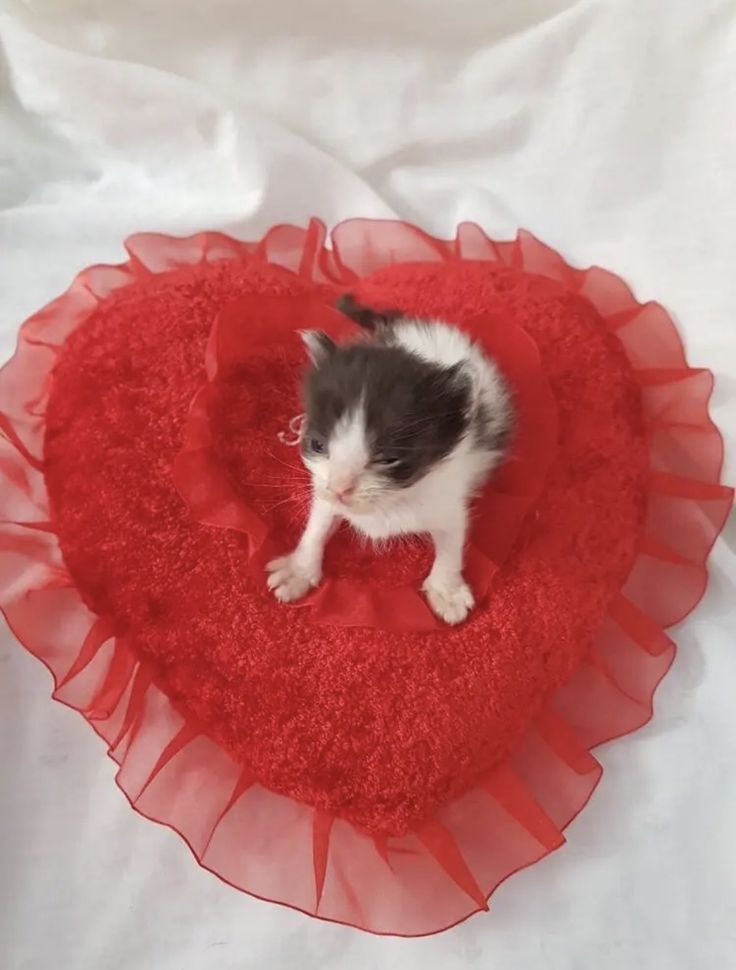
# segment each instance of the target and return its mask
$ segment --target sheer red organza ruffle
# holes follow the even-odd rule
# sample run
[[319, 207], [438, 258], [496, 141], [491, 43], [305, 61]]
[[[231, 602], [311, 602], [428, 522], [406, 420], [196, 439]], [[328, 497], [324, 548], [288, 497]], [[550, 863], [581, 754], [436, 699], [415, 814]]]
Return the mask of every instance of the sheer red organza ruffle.
[[[299, 374], [303, 356], [297, 332], [310, 329], [321, 330], [338, 340], [355, 339], [360, 329], [325, 303], [307, 296], [258, 297], [242, 297], [225, 307], [214, 323], [207, 349], [206, 367], [208, 380], [192, 402], [184, 444], [175, 464], [174, 480], [195, 519], [204, 523], [238, 529], [248, 536], [253, 578], [263, 588], [266, 562], [296, 544], [304, 515], [303, 503], [288, 501], [289, 492], [304, 495], [308, 490], [307, 472], [294, 465], [295, 435], [286, 443], [289, 425], [299, 410], [298, 381], [283, 376], [284, 365], [293, 379]], [[556, 448], [557, 420], [555, 401], [546, 379], [535, 342], [510, 320], [487, 314], [470, 321], [466, 327], [496, 361], [512, 388], [517, 432], [505, 464], [475, 505], [466, 571], [479, 603], [487, 595], [496, 570], [502, 565], [542, 489]], [[417, 549], [401, 583], [391, 574], [385, 577], [370, 575], [369, 563], [376, 553], [343, 534], [334, 538], [329, 562], [349, 557], [354, 578], [346, 578], [339, 568], [325, 579], [316, 592], [292, 608], [309, 608], [314, 621], [346, 626], [367, 626], [390, 630], [436, 630], [442, 628], [419, 591], [428, 567], [426, 550]], [[240, 460], [227, 462], [238, 432], [248, 445], [240, 449]]]
[[[602, 771], [590, 751], [595, 745], [633, 730], [650, 719], [653, 691], [672, 661], [675, 646], [664, 630], [687, 616], [705, 592], [707, 555], [731, 508], [732, 491], [719, 484], [723, 443], [706, 410], [713, 383], [709, 371], [689, 368], [672, 320], [658, 304], [639, 305], [621, 279], [597, 268], [579, 272], [526, 232], [510, 243], [493, 243], [477, 226], [463, 224], [452, 241], [437, 240], [404, 223], [352, 221], [337, 226], [327, 247], [323, 226], [274, 228], [258, 243], [241, 243], [213, 232], [182, 240], [152, 235], [132, 237], [126, 264], [90, 268], [78, 276], [68, 292], [24, 323], [15, 355], [0, 373], [0, 467], [4, 477], [0, 534], [0, 604], [15, 635], [53, 673], [56, 699], [80, 711], [107, 744], [121, 788], [137, 811], [178, 831], [201, 864], [238, 889], [317, 915], [379, 933], [418, 935], [441, 930], [486, 907], [486, 899], [509, 874], [545, 856], [563, 842], [562, 830], [587, 801]], [[370, 834], [340, 816], [270, 790], [211, 736], [177, 697], [160, 689], [156, 670], [105, 614], [90, 610], [63, 560], [44, 482], [46, 410], [61, 347], [111, 295], [129, 286], [147, 289], [154, 273], [229, 262], [275, 265], [326, 293], [351, 287], [363, 296], [400, 294], [407, 280], [394, 272], [397, 263], [456, 265], [471, 261], [515, 269], [575, 295], [595, 311], [627, 356], [640, 390], [648, 449], [647, 508], [636, 560], [625, 583], [609, 605], [603, 626], [573, 673], [548, 698], [503, 761], [471, 787], [442, 804], [423, 825], [399, 835]], [[216, 524], [251, 531], [238, 517], [243, 507], [223, 502]], [[415, 313], [425, 298], [412, 289]]]

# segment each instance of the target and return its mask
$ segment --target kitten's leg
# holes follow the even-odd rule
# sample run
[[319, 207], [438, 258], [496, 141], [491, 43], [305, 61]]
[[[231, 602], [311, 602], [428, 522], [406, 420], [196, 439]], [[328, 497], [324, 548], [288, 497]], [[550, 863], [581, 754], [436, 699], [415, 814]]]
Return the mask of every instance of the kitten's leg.
[[336, 522], [336, 517], [333, 508], [321, 499], [313, 498], [307, 525], [297, 547], [291, 554], [271, 561], [266, 567], [269, 573], [268, 586], [279, 601], [288, 602], [301, 598], [313, 587], [317, 586], [321, 579], [323, 554], [326, 543]]
[[428, 602], [435, 614], [449, 624], [457, 624], [464, 620], [474, 605], [474, 596], [462, 577], [463, 560], [467, 526], [467, 519], [464, 514], [458, 521], [442, 529], [432, 530], [431, 535], [435, 549], [435, 559], [431, 570], [423, 586]]

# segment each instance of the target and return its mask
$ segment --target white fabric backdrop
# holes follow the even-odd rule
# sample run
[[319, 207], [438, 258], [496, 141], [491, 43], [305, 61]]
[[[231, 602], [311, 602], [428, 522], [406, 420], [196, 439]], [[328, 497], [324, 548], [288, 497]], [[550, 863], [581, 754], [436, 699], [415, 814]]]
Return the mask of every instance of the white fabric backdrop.
[[[190, 0], [5, 0], [0, 18], [3, 57], [0, 78], [0, 352], [10, 354], [18, 322], [67, 286], [74, 272], [89, 263], [122, 259], [122, 237], [137, 229], [184, 233], [207, 227], [253, 237], [274, 221], [400, 215], [442, 234], [465, 217], [504, 237], [524, 225], [578, 263], [598, 262], [623, 274], [641, 298], [658, 298], [678, 317], [692, 363], [711, 366], [719, 377], [712, 413], [728, 439], [727, 477], [736, 481], [736, 2], [730, 0], [590, 0]], [[508, 882], [492, 899], [492, 910], [441, 936], [415, 941], [376, 939], [252, 900], [227, 888], [196, 866], [176, 836], [135, 816], [118, 792], [100, 744], [77, 715], [49, 702], [50, 677], [3, 632], [0, 644], [0, 963], [5, 970], [162, 970], [430, 968], [595, 970], [721, 970], [736, 965], [736, 722], [732, 702], [736, 673], [736, 528], [733, 524], [714, 552], [708, 598], [677, 634], [681, 652], [658, 696], [653, 724], [599, 752], [607, 773], [590, 806], [569, 830], [567, 847]]]

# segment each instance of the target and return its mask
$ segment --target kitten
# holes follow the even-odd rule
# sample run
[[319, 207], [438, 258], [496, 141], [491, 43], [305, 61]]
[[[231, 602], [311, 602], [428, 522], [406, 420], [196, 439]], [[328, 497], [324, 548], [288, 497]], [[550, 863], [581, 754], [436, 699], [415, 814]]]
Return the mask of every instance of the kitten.
[[313, 330], [301, 333], [311, 361], [304, 383], [305, 422], [301, 442], [302, 460], [312, 476], [313, 497], [307, 524], [295, 551], [268, 564], [268, 586], [283, 603], [298, 599], [320, 583], [324, 546], [340, 520], [346, 520], [358, 531], [377, 541], [403, 534], [430, 534], [436, 558], [422, 588], [434, 613], [450, 625], [464, 621], [475, 602], [462, 574], [470, 501], [502, 458], [512, 425], [510, 394], [498, 368], [465, 333], [445, 322], [406, 317], [397, 312], [381, 313], [358, 305], [347, 296], [337, 306], [367, 331], [367, 340], [337, 346], [327, 335]]

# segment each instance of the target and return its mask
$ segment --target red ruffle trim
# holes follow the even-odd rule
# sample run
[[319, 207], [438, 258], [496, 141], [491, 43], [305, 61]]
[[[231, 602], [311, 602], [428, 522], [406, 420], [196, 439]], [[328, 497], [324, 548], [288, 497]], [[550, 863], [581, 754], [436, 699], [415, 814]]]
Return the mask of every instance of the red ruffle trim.
[[[661, 305], [638, 303], [621, 279], [601, 269], [577, 270], [526, 232], [510, 242], [494, 243], [474, 224], [461, 224], [453, 241], [438, 240], [405, 223], [354, 220], [337, 226], [327, 249], [324, 226], [315, 221], [307, 228], [276, 226], [258, 243], [241, 243], [215, 232], [180, 240], [153, 234], [132, 237], [127, 244], [129, 260], [119, 266], [95, 266], [80, 274], [66, 293], [24, 323], [14, 357], [0, 372], [0, 469], [5, 479], [0, 516], [0, 605], [17, 638], [51, 670], [55, 698], [80, 712], [103, 739], [119, 767], [117, 782], [137, 812], [177, 830], [202, 865], [236, 888], [317, 916], [379, 933], [420, 936], [444, 929], [487, 907], [489, 894], [511, 873], [545, 856], [564, 841], [562, 831], [587, 801], [602, 771], [591, 751], [595, 745], [638, 728], [651, 717], [653, 692], [673, 660], [675, 645], [663, 630], [685, 618], [706, 590], [706, 558], [730, 510], [734, 493], [720, 483], [723, 443], [706, 410], [713, 383], [710, 371], [689, 368], [675, 326]], [[591, 654], [566, 685], [552, 696], [513, 755], [484, 782], [443, 807], [429, 824], [401, 838], [369, 838], [345, 821], [264, 789], [176, 708], [153, 683], [151, 673], [123, 639], [113, 639], [109, 621], [88, 611], [64, 566], [49, 516], [42, 464], [45, 407], [58, 348], [111, 291], [175, 267], [225, 259], [270, 261], [315, 282], [344, 287], [387, 263], [473, 259], [506, 264], [560, 282], [593, 304], [625, 349], [641, 387], [651, 455], [647, 522], [636, 565], [608, 614]]]
[[[298, 330], [322, 330], [338, 341], [354, 337], [359, 329], [327, 304], [310, 297], [257, 297], [244, 297], [227, 306], [214, 323], [207, 348], [206, 365], [208, 380], [192, 402], [183, 448], [174, 466], [174, 482], [197, 522], [240, 530], [248, 536], [253, 579], [260, 586], [265, 586], [265, 563], [288, 547], [289, 525], [283, 502], [273, 505], [271, 483], [257, 483], [263, 475], [255, 448], [248, 475], [236, 483], [214, 447], [217, 409], [221, 384], [243, 372], [263, 352], [284, 356], [300, 346]], [[541, 492], [557, 445], [557, 417], [555, 400], [543, 370], [535, 341], [510, 321], [485, 314], [465, 327], [496, 361], [512, 388], [517, 432], [507, 460], [475, 504], [465, 570], [479, 603], [488, 592], [494, 575], [508, 555], [527, 516]], [[309, 608], [314, 621], [342, 626], [365, 626], [394, 631], [441, 629], [441, 625], [419, 592], [425, 571], [420, 566], [409, 585], [379, 587], [376, 583], [327, 575], [316, 592], [291, 608]], [[284, 390], [262, 381], [258, 383], [259, 410], [266, 414], [282, 410]], [[284, 459], [275, 459], [283, 466], [292, 467]]]

